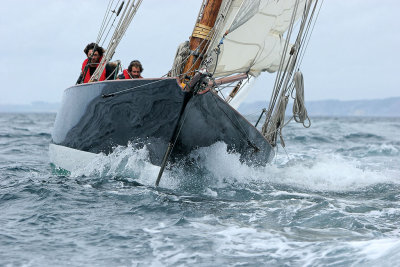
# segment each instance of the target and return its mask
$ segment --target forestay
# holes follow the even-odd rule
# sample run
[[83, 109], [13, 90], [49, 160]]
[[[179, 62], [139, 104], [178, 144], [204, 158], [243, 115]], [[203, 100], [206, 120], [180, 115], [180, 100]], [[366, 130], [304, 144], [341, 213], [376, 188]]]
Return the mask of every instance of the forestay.
[[[264, 71], [273, 72], [277, 71], [282, 55], [285, 42], [283, 35], [290, 25], [291, 18], [296, 5], [297, 0], [233, 0], [226, 12], [224, 25], [213, 40], [210, 48], [216, 48], [226, 32], [229, 32], [224, 38], [218, 58], [214, 76], [217, 77], [229, 75], [235, 73], [248, 73], [255, 76]], [[301, 17], [305, 4], [305, 0], [299, 0], [295, 19], [297, 20]]]

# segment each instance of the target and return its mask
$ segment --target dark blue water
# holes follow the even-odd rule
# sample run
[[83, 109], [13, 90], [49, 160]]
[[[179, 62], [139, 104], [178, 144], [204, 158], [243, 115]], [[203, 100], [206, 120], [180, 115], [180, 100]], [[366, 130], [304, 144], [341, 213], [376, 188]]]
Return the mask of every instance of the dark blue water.
[[400, 266], [400, 118], [312, 118], [312, 128], [306, 129], [291, 123], [284, 130], [286, 150], [280, 148], [272, 164], [261, 168], [254, 168], [241, 164], [238, 155], [227, 153], [222, 143], [198, 150], [191, 155], [195, 160], [193, 166], [185, 168], [173, 167], [165, 171], [159, 190], [153, 186], [159, 170], [147, 161], [147, 151], [119, 148], [110, 157], [99, 155], [93, 163], [66, 176], [54, 174], [49, 164], [48, 147], [55, 114], [0, 114], [0, 266]]

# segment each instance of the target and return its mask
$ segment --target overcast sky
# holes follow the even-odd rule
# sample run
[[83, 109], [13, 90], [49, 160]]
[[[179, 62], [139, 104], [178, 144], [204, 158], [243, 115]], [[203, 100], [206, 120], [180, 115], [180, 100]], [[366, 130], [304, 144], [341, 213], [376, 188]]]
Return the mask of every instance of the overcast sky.
[[[400, 96], [400, 77], [399, 57], [400, 37], [400, 1], [392, 0], [325, 0], [304, 59], [301, 67], [305, 78], [305, 92], [306, 100], [334, 99], [345, 100], [383, 98]], [[35, 101], [60, 102], [63, 90], [74, 84], [79, 76], [81, 65], [85, 57], [83, 50], [87, 43], [95, 41], [108, 3], [107, 0], [30, 0], [14, 1], [1, 1], [0, 8], [1, 64], [0, 73], [2, 82], [0, 89], [0, 104], [27, 104]], [[193, 28], [202, 0], [143, 0], [141, 7], [117, 50], [113, 59], [120, 59], [125, 67], [134, 59], [139, 59], [144, 67], [143, 77], [161, 77], [171, 68], [177, 45], [189, 37]], [[246, 102], [269, 99], [274, 79], [274, 74], [267, 74], [258, 80], [253, 91]]]

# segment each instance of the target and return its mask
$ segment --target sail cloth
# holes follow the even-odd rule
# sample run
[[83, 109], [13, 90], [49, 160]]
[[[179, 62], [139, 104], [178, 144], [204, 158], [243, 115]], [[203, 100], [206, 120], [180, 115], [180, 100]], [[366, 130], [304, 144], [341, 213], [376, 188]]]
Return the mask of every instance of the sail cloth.
[[[238, 73], [249, 72], [250, 75], [257, 76], [263, 71], [274, 72], [278, 70], [285, 42], [283, 35], [290, 25], [291, 18], [296, 4], [296, 0], [233, 0], [226, 14], [225, 20], [225, 24], [212, 43], [211, 48], [217, 47], [225, 32], [229, 31], [220, 47], [220, 52], [215, 70], [214, 76], [217, 77]], [[306, 0], [298, 0], [298, 6], [296, 14], [296, 21], [301, 17], [305, 4]], [[212, 70], [215, 66], [215, 59], [213, 63]]]

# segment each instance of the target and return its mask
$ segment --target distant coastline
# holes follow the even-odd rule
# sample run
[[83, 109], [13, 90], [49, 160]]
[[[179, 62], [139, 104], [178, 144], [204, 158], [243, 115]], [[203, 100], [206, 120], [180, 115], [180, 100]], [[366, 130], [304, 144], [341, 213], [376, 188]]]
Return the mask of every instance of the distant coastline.
[[42, 101], [36, 101], [26, 105], [10, 104], [0, 104], [0, 112], [3, 113], [56, 113], [58, 110], [61, 104], [59, 103], [50, 103]]
[[[343, 101], [337, 100], [330, 100], [310, 101], [306, 102], [306, 107], [309, 115], [314, 116], [351, 116], [394, 117], [400, 117], [400, 97], [393, 97], [384, 99], [362, 100]], [[60, 103], [50, 103], [41, 101], [37, 101], [27, 105], [7, 104], [0, 104], [0, 113], [56, 113], [61, 105]], [[257, 101], [253, 102], [243, 102], [238, 111], [245, 115], [259, 114], [263, 108], [267, 107], [268, 103], [261, 101]], [[290, 115], [292, 104], [290, 101], [287, 110], [287, 114]]]
[[[400, 97], [392, 97], [392, 98], [365, 100], [354, 100], [350, 101], [330, 100], [310, 101], [306, 101], [305, 105], [308, 113], [311, 116], [348, 116], [371, 117], [400, 117]], [[268, 102], [260, 101], [249, 103], [242, 103], [238, 110], [243, 114], [247, 115], [254, 114], [260, 114], [262, 108], [267, 108]], [[289, 102], [286, 112], [287, 116], [291, 114], [293, 102]]]

